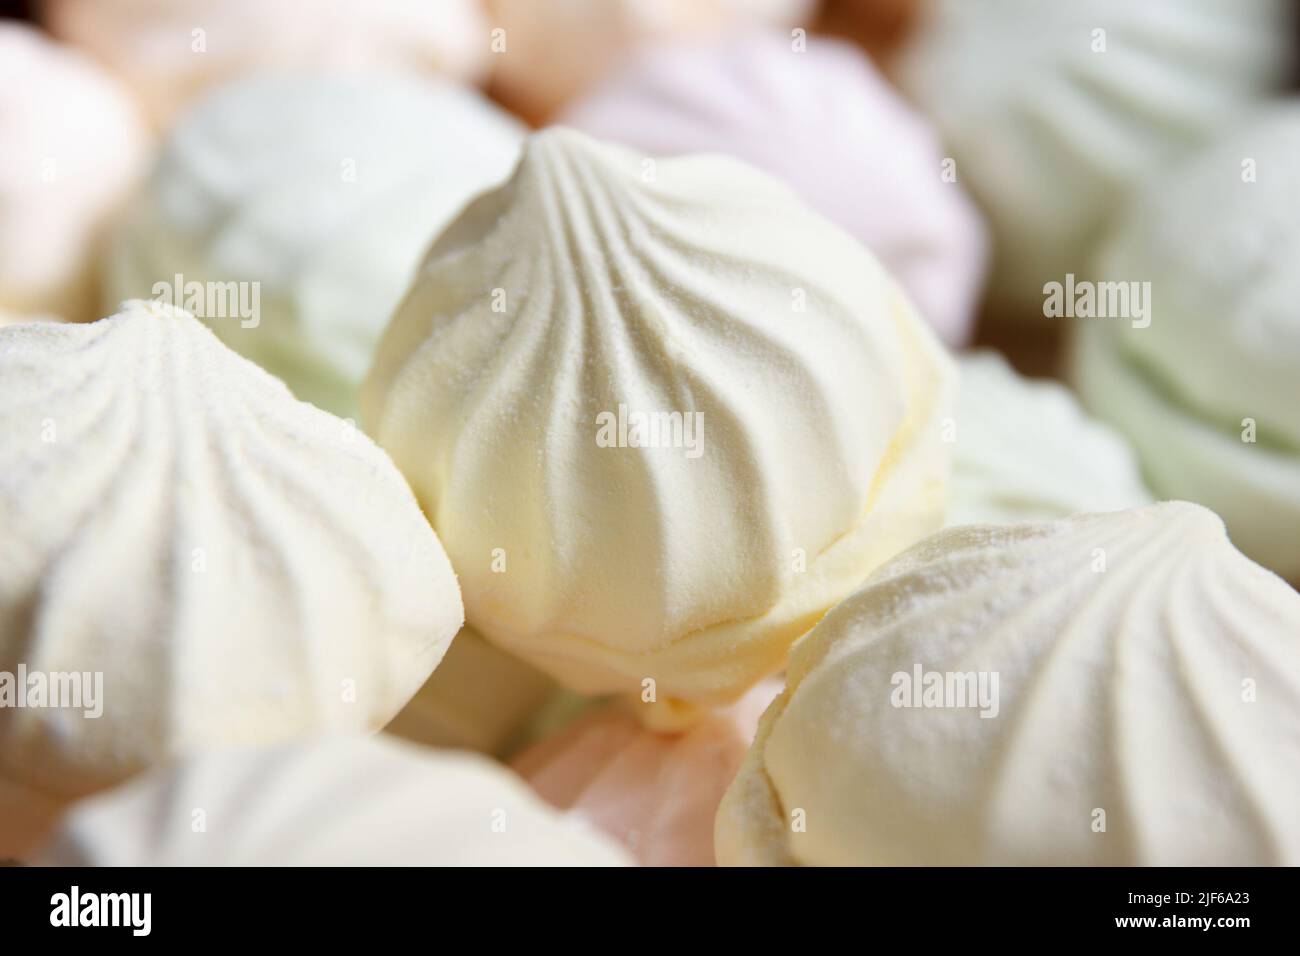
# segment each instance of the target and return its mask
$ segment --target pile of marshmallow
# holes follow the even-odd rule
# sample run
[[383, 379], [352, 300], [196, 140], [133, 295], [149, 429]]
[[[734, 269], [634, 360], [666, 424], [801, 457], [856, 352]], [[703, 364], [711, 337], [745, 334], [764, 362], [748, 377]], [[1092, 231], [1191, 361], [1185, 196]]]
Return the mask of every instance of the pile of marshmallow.
[[0, 859], [60, 864], [703, 865], [1300, 864], [1300, 348], [1300, 101], [1286, 93], [1295, 58], [1290, 0], [913, 0], [45, 0], [34, 23], [0, 23]]

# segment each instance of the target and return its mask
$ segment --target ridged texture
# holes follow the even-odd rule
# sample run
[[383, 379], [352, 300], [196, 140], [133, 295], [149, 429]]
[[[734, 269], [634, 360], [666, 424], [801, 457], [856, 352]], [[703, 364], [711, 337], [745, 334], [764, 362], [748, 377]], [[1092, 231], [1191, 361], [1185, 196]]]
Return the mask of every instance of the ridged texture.
[[[1250, 556], [1293, 580], [1300, 580], [1300, 316], [1296, 308], [1300, 293], [1300, 107], [1290, 103], [1260, 111], [1232, 129], [1200, 157], [1150, 187], [1104, 246], [1098, 267], [1106, 278], [1150, 281], [1150, 327], [1135, 329], [1130, 321], [1082, 320], [1076, 330], [1074, 374], [1086, 404], [1134, 440], [1153, 490], [1162, 495], [1199, 501], [1223, 515], [1234, 541]], [[1253, 442], [1243, 440], [1248, 418], [1253, 422]]]
[[512, 107], [536, 121], [548, 120], [560, 108], [591, 87], [637, 48], [675, 38], [714, 36], [757, 24], [809, 26], [808, 19], [814, 11], [815, 0], [485, 0], [491, 27], [503, 30], [505, 43], [493, 56], [493, 85]]
[[1139, 452], [1146, 483], [1159, 494], [1175, 494], [1217, 509], [1237, 545], [1255, 560], [1296, 583], [1300, 580], [1300, 461], [1294, 453], [1242, 441], [1242, 428], [1234, 431], [1213, 426], [1174, 401], [1139, 368], [1119, 354], [1108, 328], [1096, 323], [1082, 323], [1075, 331], [1072, 376], [1088, 409], [1126, 435]]
[[[792, 652], [787, 689], [765, 715], [744, 767], [718, 812], [716, 843], [720, 863], [891, 864], [1227, 865], [1300, 863], [1300, 618], [1300, 595], [1232, 547], [1217, 516], [1193, 504], [1174, 502], [1137, 510], [1008, 527], [978, 526], [941, 531], [879, 570], [858, 593], [837, 607]], [[894, 675], [919, 666], [927, 672], [998, 674], [997, 716], [982, 718], [979, 709], [894, 707]], [[794, 833], [795, 810], [803, 810], [805, 830]]]
[[[1100, 270], [1106, 278], [1140, 277], [1152, 284], [1152, 314], [1149, 329], [1109, 322], [1121, 353], [1150, 370], [1150, 375], [1171, 397], [1212, 423], [1237, 433], [1245, 416], [1257, 419], [1264, 444], [1300, 453], [1300, 317], [1295, 306], [1300, 293], [1300, 104], [1289, 103], [1262, 111], [1232, 129], [1194, 161], [1152, 185], [1102, 249]], [[1255, 182], [1243, 182], [1249, 161]]]
[[752, 741], [760, 714], [782, 687], [777, 679], [763, 680], [730, 708], [712, 712], [683, 732], [662, 733], [645, 728], [628, 706], [618, 702], [584, 717], [521, 754], [512, 764], [541, 798], [612, 836], [644, 866], [714, 866], [712, 831], [718, 804]]
[[128, 303], [121, 314], [86, 325], [31, 324], [0, 329], [0, 671], [103, 672], [102, 717], [87, 718], [80, 709], [0, 709], [0, 772], [34, 788], [69, 796], [107, 785], [158, 760], [216, 746], [273, 742], [332, 728], [378, 728], [390, 719], [429, 675], [463, 620], [456, 580], [441, 546], [389, 458], [349, 424], [291, 398], [282, 384], [222, 346], [201, 324], [184, 313], [154, 304]]
[[503, 180], [517, 158], [522, 128], [477, 94], [435, 81], [374, 76], [359, 78], [311, 75], [254, 78], [225, 88], [191, 112], [171, 134], [147, 187], [116, 244], [110, 265], [106, 310], [126, 298], [155, 298], [154, 283], [174, 288], [177, 273], [187, 282], [231, 282], [258, 283], [260, 314], [250, 320], [241, 315], [207, 315], [193, 308], [229, 346], [285, 380], [296, 396], [345, 417], [355, 417], [356, 389], [369, 364], [380, 333], [434, 236], [475, 194]]
[[[584, 693], [642, 690], [642, 679], [655, 678], [658, 698], [723, 704], [781, 665], [788, 645], [876, 565], [939, 524], [948, 460], [939, 432], [954, 372], [941, 347], [874, 259], [855, 240], [804, 208], [787, 189], [747, 166], [718, 156], [659, 161], [647, 182], [641, 157], [559, 128], [531, 137], [515, 175], [504, 187], [477, 200], [440, 238], [386, 332], [362, 395], [366, 426], [408, 477], [460, 573], [470, 621], [479, 631]], [[685, 447], [601, 447], [600, 431], [624, 404], [630, 412], [703, 416], [697, 458]]]
[[183, 107], [206, 90], [254, 72], [321, 70], [333, 72], [386, 70], [441, 74], [456, 80], [475, 80], [487, 71], [489, 52], [489, 32], [476, 0], [161, 0], [43, 0], [43, 19], [53, 34], [92, 53], [129, 84], [158, 127], [166, 127]]
[[945, 341], [956, 346], [968, 340], [986, 259], [984, 226], [959, 184], [941, 181], [943, 155], [934, 131], [889, 86], [862, 53], [847, 43], [813, 38], [797, 52], [788, 34], [744, 31], [737, 38], [654, 47], [562, 114], [565, 125], [657, 155], [722, 152], [744, 160], [788, 183], [814, 208], [864, 242], [891, 272]]
[[[930, 17], [899, 64], [902, 86], [936, 121], [957, 160], [959, 178], [987, 211], [995, 240], [994, 294], [1001, 316], [1042, 317], [1043, 285], [1071, 273], [1087, 275], [1098, 235], [1140, 181], [1163, 174], [1252, 104], [1282, 84], [1290, 68], [1294, 13], [1290, 0], [935, 0]], [[1097, 30], [1104, 30], [1105, 52], [1094, 52]]]
[[95, 264], [109, 220], [144, 173], [149, 147], [145, 124], [128, 95], [113, 78], [76, 50], [51, 42], [36, 30], [14, 23], [0, 21], [0, 314], [46, 313], [77, 321], [92, 319], [98, 294]]
[[420, 748], [382, 738], [340, 737], [289, 747], [202, 755], [154, 772], [115, 791], [76, 806], [35, 862], [41, 866], [623, 866], [631, 863], [612, 841], [549, 810], [513, 775], [482, 757]]
[[1111, 511], [1151, 504], [1153, 497], [1142, 484], [1135, 453], [1121, 437], [1107, 426], [1086, 416], [1071, 392], [1055, 382], [1022, 378], [996, 352], [975, 352], [959, 358], [960, 394], [954, 421], [953, 464], [946, 524], [1004, 523], [1062, 518], [1080, 512]]

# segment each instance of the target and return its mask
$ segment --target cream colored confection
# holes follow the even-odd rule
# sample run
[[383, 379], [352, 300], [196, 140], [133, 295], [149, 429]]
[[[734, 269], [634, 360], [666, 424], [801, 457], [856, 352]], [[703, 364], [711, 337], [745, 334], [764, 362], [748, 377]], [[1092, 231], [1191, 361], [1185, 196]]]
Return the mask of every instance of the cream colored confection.
[[848, 43], [814, 37], [797, 46], [782, 32], [747, 32], [718, 41], [692, 41], [653, 47], [565, 111], [561, 121], [585, 132], [658, 155], [716, 152], [733, 155], [785, 181], [818, 211], [863, 241], [890, 271], [946, 342], [958, 346], [970, 337], [987, 256], [987, 240], [982, 222], [959, 183], [943, 180], [944, 155], [932, 127], [900, 98], [860, 51]]
[[531, 726], [559, 690], [553, 680], [529, 664], [489, 643], [467, 626], [455, 638], [436, 670], [385, 730], [394, 735], [430, 746], [464, 748], [501, 757], [529, 735]]
[[477, 0], [158, 0], [44, 0], [44, 20], [54, 34], [90, 52], [129, 84], [157, 126], [165, 127], [186, 104], [205, 91], [252, 72], [322, 70], [356, 72], [382, 70], [444, 75], [457, 81], [482, 78], [489, 58], [489, 34]]
[[0, 710], [0, 774], [26, 787], [64, 798], [107, 786], [158, 761], [216, 746], [271, 743], [331, 729], [379, 729], [401, 708], [431, 672], [464, 619], [457, 583], [444, 551], [391, 460], [350, 424], [293, 399], [281, 383], [221, 345], [199, 321], [171, 307], [133, 302], [116, 315], [90, 324], [33, 323], [0, 329], [0, 655], [18, 696]]
[[150, 145], [146, 128], [129, 96], [112, 77], [77, 51], [55, 43], [26, 26], [0, 20], [0, 315], [50, 314], [77, 321], [94, 318], [97, 294], [96, 262], [106, 228], [143, 173]]
[[547, 808], [514, 775], [481, 757], [416, 747], [380, 736], [331, 738], [279, 748], [206, 754], [160, 768], [116, 790], [75, 806], [35, 862], [39, 866], [625, 866], [632, 861], [608, 838]]
[[1135, 454], [1124, 439], [1106, 425], [1087, 416], [1071, 392], [1053, 381], [1024, 379], [996, 352], [983, 351], [962, 355], [958, 360], [960, 388], [952, 435], [953, 462], [946, 524], [1004, 523], [1061, 518], [1080, 512], [1110, 511], [1150, 504], [1154, 498], [1143, 485]]
[[1077, 322], [1073, 374], [1086, 404], [1134, 441], [1151, 487], [1162, 496], [1193, 499], [1222, 514], [1235, 544], [1251, 557], [1292, 580], [1300, 580], [1300, 430], [1300, 260], [1300, 105], [1284, 104], [1261, 111], [1228, 132], [1216, 145], [1169, 177], [1153, 184], [1104, 245], [1098, 270], [1106, 279], [1149, 282], [1150, 314], [1143, 322], [1095, 319]]
[[485, 0], [493, 38], [491, 64], [494, 85], [510, 105], [536, 121], [547, 120], [574, 97], [588, 90], [637, 47], [682, 37], [716, 36], [757, 24], [787, 27], [807, 26], [815, 7], [815, 0]]
[[941, 346], [892, 281], [860, 243], [806, 208], [788, 189], [742, 163], [716, 156], [662, 160], [647, 168], [640, 155], [558, 128], [532, 136], [513, 178], [468, 207], [439, 239], [386, 332], [361, 395], [366, 426], [405, 473], [458, 569], [471, 623], [484, 635], [584, 693], [633, 692], [660, 702], [726, 703], [782, 665], [788, 645], [882, 561], [939, 525], [943, 514], [948, 448], [940, 439], [955, 371]]
[[106, 309], [126, 298], [163, 298], [193, 309], [229, 346], [285, 380], [297, 397], [345, 417], [355, 417], [355, 390], [371, 359], [375, 343], [432, 238], [476, 194], [505, 178], [517, 158], [522, 127], [479, 95], [440, 81], [382, 76], [355, 77], [308, 75], [257, 77], [226, 87], [189, 113], [169, 137], [147, 187], [112, 253]]
[[902, 86], [937, 123], [956, 159], [958, 180], [967, 186], [988, 214], [996, 247], [992, 291], [1002, 318], [1043, 316], [1044, 283], [1065, 281], [1066, 274], [1087, 275], [1099, 236], [1142, 180], [1162, 177], [1252, 104], [1261, 100], [1288, 80], [1296, 13], [1288, 0], [934, 0], [917, 36], [903, 53], [898, 70]]
[[719, 809], [714, 841], [721, 864], [890, 865], [1295, 865], [1300, 862], [1300, 652], [1300, 594], [1233, 548], [1217, 515], [1190, 503], [1172, 502], [1141, 509], [1040, 523], [953, 528], [932, 536], [877, 571], [859, 591], [834, 609], [792, 652], [786, 691], [765, 714], [749, 756]]

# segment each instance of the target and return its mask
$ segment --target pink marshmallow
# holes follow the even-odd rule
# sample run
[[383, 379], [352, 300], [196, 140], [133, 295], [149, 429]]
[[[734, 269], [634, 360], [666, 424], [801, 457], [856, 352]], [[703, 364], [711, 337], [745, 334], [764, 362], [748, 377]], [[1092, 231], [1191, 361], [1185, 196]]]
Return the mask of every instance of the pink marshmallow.
[[544, 800], [587, 821], [621, 842], [643, 866], [713, 866], [713, 821], [720, 802], [754, 736], [760, 715], [781, 690], [781, 681], [768, 678], [729, 708], [709, 712], [697, 723], [681, 733], [665, 734], [644, 728], [631, 708], [617, 703], [587, 716], [519, 756], [512, 765]]
[[945, 342], [955, 346], [969, 341], [989, 253], [984, 223], [957, 181], [931, 126], [908, 106], [854, 46], [834, 39], [809, 38], [804, 51], [797, 53], [790, 38], [779, 33], [751, 32], [723, 42], [686, 42], [650, 48], [560, 117], [562, 124], [657, 155], [708, 152], [729, 153], [785, 181], [813, 207], [861, 240], [899, 281]]

